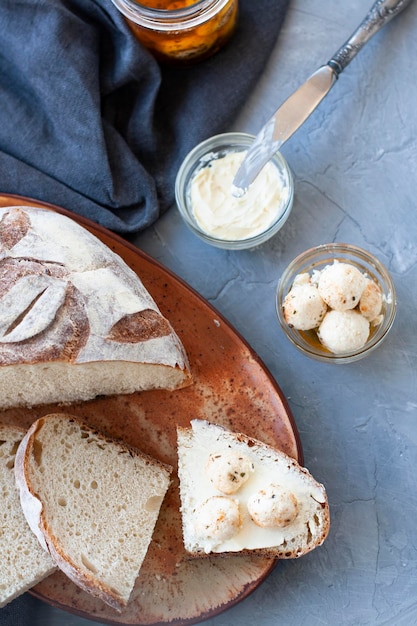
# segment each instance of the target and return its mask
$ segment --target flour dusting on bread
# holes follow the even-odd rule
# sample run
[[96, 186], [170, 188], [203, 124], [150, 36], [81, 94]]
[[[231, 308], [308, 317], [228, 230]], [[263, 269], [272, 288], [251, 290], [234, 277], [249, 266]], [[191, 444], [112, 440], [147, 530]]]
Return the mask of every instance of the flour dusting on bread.
[[187, 356], [181, 341], [138, 277], [119, 256], [86, 229], [68, 217], [50, 210], [27, 207], [0, 208], [0, 407], [31, 406], [55, 402], [75, 402], [88, 400], [100, 395], [124, 394], [155, 388], [176, 389], [190, 384], [191, 378]]

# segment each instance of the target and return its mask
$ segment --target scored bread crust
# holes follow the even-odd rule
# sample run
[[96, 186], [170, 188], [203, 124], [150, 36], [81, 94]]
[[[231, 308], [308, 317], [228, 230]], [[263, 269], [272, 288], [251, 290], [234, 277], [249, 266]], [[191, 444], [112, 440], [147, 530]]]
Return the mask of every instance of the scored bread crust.
[[[19, 489], [22, 509], [31, 529], [44, 549], [50, 554], [55, 564], [79, 587], [120, 611], [127, 605], [132, 590], [149, 546], [162, 502], [170, 483], [171, 467], [118, 440], [111, 439], [78, 418], [65, 414], [50, 414], [35, 421], [23, 439], [16, 454], [15, 477]], [[68, 477], [70, 471], [77, 472]]]
[[1, 569], [0, 588], [0, 608], [28, 590], [56, 570], [56, 566], [48, 554], [40, 547], [27, 522], [22, 511], [19, 498], [19, 493], [15, 483], [14, 472], [15, 456], [17, 448], [25, 434], [25, 430], [14, 426], [0, 424], [0, 478], [2, 497], [2, 517], [0, 539]]
[[[283, 452], [244, 434], [232, 432], [222, 426], [194, 418], [189, 428], [177, 427], [178, 447], [178, 466], [184, 546], [190, 557], [200, 557], [230, 554], [255, 554], [282, 559], [297, 558], [309, 552], [324, 542], [330, 530], [330, 516], [327, 496], [324, 486], [313, 478], [309, 471]], [[224, 453], [230, 450], [236, 451], [253, 462], [254, 470], [245, 484], [229, 497], [238, 501], [242, 519], [241, 533], [229, 540], [215, 542], [209, 537], [203, 539], [195, 533], [196, 514], [201, 504], [209, 498], [224, 495], [210, 481], [206, 472], [206, 464], [210, 454]], [[248, 498], [262, 488], [266, 488], [269, 484], [274, 484], [296, 494], [300, 509], [294, 523], [280, 529], [261, 529], [254, 524], [247, 509]]]
[[89, 231], [68, 217], [49, 210], [32, 207], [0, 207], [0, 408], [88, 400], [100, 395], [124, 394], [155, 388], [176, 389], [191, 384], [191, 374], [185, 349], [170, 323], [163, 315], [135, 272], [116, 254]]

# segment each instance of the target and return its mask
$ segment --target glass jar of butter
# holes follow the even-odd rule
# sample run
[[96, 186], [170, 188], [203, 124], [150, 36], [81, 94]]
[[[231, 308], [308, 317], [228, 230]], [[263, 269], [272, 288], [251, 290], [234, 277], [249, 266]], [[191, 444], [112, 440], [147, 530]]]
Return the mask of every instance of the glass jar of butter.
[[235, 29], [238, 10], [238, 0], [146, 0], [141, 3], [134, 0], [112, 0], [114, 4], [124, 16], [137, 39], [161, 62], [180, 64], [190, 63], [201, 60], [214, 54], [229, 40]]

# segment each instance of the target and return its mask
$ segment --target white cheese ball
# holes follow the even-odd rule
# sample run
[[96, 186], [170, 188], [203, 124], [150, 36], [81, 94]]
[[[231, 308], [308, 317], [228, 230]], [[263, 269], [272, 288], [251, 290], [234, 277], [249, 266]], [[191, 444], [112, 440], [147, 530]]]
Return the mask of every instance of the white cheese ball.
[[225, 494], [229, 495], [237, 492], [240, 488], [248, 479], [250, 475], [254, 470], [254, 466], [251, 460], [246, 456], [234, 450], [228, 450], [210, 454], [206, 466], [206, 473], [213, 486], [219, 491]]
[[361, 297], [366, 284], [366, 278], [356, 267], [348, 263], [336, 262], [325, 267], [321, 272], [318, 283], [318, 290], [321, 297], [328, 305], [331, 308], [338, 311], [343, 311], [355, 308], [359, 303]]
[[297, 516], [298, 512], [298, 504], [295, 495], [278, 485], [272, 484], [250, 496], [247, 503], [248, 511], [255, 524], [261, 527], [277, 527], [284, 528], [293, 522]]
[[194, 511], [194, 532], [199, 539], [208, 539], [216, 541], [220, 543], [233, 537], [239, 530], [241, 526], [241, 520], [239, 508], [239, 504], [236, 500], [223, 496], [213, 496], [201, 503]]
[[316, 328], [323, 318], [327, 310], [327, 306], [320, 295], [317, 286], [309, 280], [308, 274], [304, 274], [297, 276], [292, 287], [284, 300], [283, 307], [283, 316], [288, 325], [298, 330], [308, 330]]
[[376, 282], [370, 279], [366, 279], [366, 284], [361, 296], [359, 303], [359, 309], [362, 315], [368, 320], [372, 322], [374, 320], [380, 315], [382, 309], [383, 299], [381, 290], [379, 286]]
[[331, 310], [325, 316], [317, 332], [319, 339], [324, 346], [334, 354], [340, 354], [346, 352], [354, 352], [362, 347], [366, 342], [368, 338], [370, 329], [370, 325], [367, 319], [357, 311], [353, 310], [339, 311]]

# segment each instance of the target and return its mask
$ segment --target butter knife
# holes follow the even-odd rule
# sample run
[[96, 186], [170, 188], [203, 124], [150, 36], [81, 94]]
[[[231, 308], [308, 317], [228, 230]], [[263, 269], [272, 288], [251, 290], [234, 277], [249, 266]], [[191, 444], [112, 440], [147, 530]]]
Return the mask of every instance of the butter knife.
[[279, 149], [300, 127], [309, 117], [328, 93], [342, 72], [367, 42], [386, 24], [406, 7], [413, 0], [377, 0], [373, 5], [357, 29], [346, 42], [332, 57], [326, 65], [322, 66], [309, 77], [306, 82], [293, 93], [278, 109], [262, 128], [255, 138], [235, 176], [232, 185], [232, 194], [237, 197], [244, 195], [250, 185], [266, 164]]

